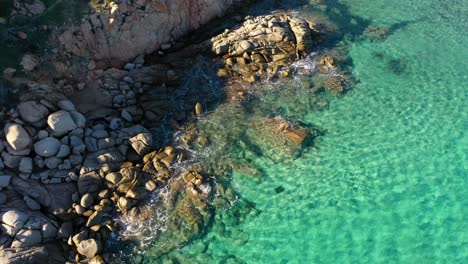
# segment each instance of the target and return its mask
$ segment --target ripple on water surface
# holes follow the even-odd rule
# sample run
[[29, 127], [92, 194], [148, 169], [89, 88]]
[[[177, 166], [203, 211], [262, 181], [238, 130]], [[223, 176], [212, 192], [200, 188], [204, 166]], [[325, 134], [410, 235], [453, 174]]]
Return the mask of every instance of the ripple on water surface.
[[243, 238], [218, 235], [216, 226], [226, 223], [215, 222], [212, 230], [203, 238], [182, 249], [180, 253], [198, 263], [332, 263], [468, 263], [468, 198], [466, 190], [468, 183], [468, 120], [467, 101], [468, 37], [466, 33], [468, 6], [466, 1], [379, 1], [349, 0], [343, 2], [352, 14], [386, 27], [406, 21], [382, 42], [359, 39], [349, 43], [354, 73], [361, 82], [346, 96], [332, 100], [327, 110], [302, 113], [301, 121], [317, 126], [326, 133], [303, 156], [291, 163], [275, 163], [259, 156], [255, 162], [265, 173], [263, 181], [254, 181], [238, 173], [234, 173], [234, 186], [244, 198], [254, 202], [261, 213], [234, 227], [226, 226], [226, 233], [242, 233]]

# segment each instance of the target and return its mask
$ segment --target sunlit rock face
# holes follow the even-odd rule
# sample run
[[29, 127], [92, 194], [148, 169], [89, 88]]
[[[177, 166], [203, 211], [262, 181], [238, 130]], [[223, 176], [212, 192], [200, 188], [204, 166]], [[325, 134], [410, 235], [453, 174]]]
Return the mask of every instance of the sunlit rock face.
[[153, 52], [157, 50], [170, 48], [170, 43], [185, 34], [198, 28], [212, 19], [221, 16], [236, 3], [244, 2], [244, 0], [140, 0], [138, 1], [123, 1], [117, 4], [113, 2], [107, 5], [100, 10], [82, 19], [81, 24], [65, 31], [59, 38], [66, 51], [79, 56], [90, 57], [97, 60], [110, 60], [124, 63], [140, 54]]

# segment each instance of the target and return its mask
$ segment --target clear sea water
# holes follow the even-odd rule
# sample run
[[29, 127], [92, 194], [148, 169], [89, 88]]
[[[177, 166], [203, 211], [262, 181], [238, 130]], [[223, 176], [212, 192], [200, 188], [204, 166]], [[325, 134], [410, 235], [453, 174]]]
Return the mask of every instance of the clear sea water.
[[[295, 118], [319, 128], [325, 133], [301, 157], [291, 162], [276, 162], [260, 157], [253, 162], [264, 171], [263, 180], [256, 181], [235, 171], [232, 185], [242, 197], [255, 203], [260, 213], [231, 226], [216, 221], [206, 235], [179, 250], [180, 254], [187, 257], [182, 263], [417, 263], [468, 263], [468, 7], [468, 0], [409, 0], [401, 1], [379, 0], [342, 0], [329, 2], [329, 15], [339, 11], [344, 17], [338, 24], [350, 31], [364, 21], [391, 29], [390, 35], [382, 41], [350, 37], [346, 44], [352, 63], [352, 73], [359, 81], [347, 95], [330, 98], [328, 107], [320, 111], [295, 112]], [[293, 100], [275, 102], [286, 108], [295, 104]], [[219, 235], [217, 225], [223, 225], [229, 237]], [[278, 193], [274, 191], [280, 185], [285, 191]], [[310, 8], [301, 8], [299, 12], [307, 12]]]

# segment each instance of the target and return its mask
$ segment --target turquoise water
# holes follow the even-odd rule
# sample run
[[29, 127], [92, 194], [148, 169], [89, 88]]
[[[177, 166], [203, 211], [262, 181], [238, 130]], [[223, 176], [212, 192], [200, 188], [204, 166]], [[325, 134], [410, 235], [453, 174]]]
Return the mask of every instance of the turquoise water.
[[[186, 259], [185, 263], [468, 263], [468, 108], [468, 1], [415, 0], [399, 1], [377, 0], [348, 0], [339, 2], [338, 8], [347, 8], [348, 15], [391, 29], [390, 35], [383, 41], [352, 37], [346, 43], [352, 63], [352, 73], [359, 81], [346, 96], [331, 99], [323, 111], [293, 112], [296, 119], [319, 128], [324, 134], [301, 157], [291, 162], [274, 162], [262, 156], [253, 161], [264, 173], [262, 180], [258, 181], [234, 171], [232, 185], [240, 196], [255, 203], [259, 214], [232, 225], [216, 220], [207, 235], [179, 250], [178, 254]], [[216, 109], [210, 122], [221, 122], [217, 117]], [[274, 188], [283, 187], [285, 191], [277, 193]], [[289, 108], [297, 107], [292, 99]], [[280, 103], [285, 104], [284, 99], [276, 99]]]

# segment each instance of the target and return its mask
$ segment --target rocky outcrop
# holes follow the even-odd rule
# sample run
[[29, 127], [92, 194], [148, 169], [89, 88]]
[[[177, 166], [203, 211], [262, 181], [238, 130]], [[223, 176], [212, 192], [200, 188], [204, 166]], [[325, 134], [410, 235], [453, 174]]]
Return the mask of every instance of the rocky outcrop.
[[126, 62], [142, 54], [147, 54], [160, 49], [168, 49], [175, 40], [206, 23], [211, 19], [221, 16], [231, 7], [242, 0], [141, 0], [139, 1], [119, 1], [120, 3], [112, 2], [101, 8], [101, 10], [84, 18], [81, 25], [66, 30], [60, 37], [60, 41], [66, 51], [82, 57], [89, 57], [99, 61], [104, 60], [113, 60], [119, 62]]
[[222, 34], [211, 39], [213, 52], [217, 55], [222, 57], [225, 63], [226, 67], [219, 70], [218, 75], [223, 77], [232, 76], [234, 77], [239, 76], [248, 83], [252, 83], [261, 78], [278, 75], [281, 77], [289, 76], [290, 71], [287, 67], [294, 61], [298, 60], [306, 56], [310, 53], [317, 42], [314, 38], [319, 35], [319, 31], [315, 29], [315, 25], [305, 19], [287, 14], [280, 14], [255, 17], [247, 17], [246, 21], [239, 27], [231, 30], [227, 30]]

